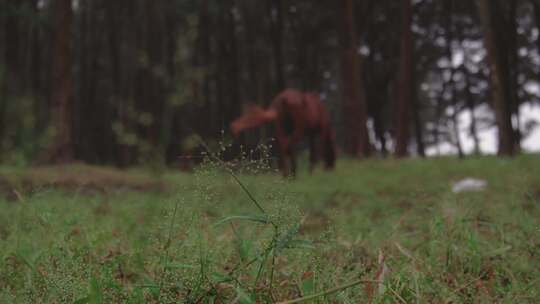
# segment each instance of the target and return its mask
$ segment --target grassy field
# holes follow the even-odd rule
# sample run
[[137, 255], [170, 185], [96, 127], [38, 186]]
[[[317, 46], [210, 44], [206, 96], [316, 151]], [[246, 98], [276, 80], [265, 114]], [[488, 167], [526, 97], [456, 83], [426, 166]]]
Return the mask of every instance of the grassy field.
[[[303, 171], [296, 180], [284, 180], [276, 174], [256, 174], [265, 169], [254, 166], [249, 173], [238, 173], [239, 183], [216, 164], [206, 166], [195, 173], [166, 173], [157, 177], [138, 171], [126, 172], [82, 165], [30, 169], [0, 168], [0, 303], [269, 303], [290, 301], [316, 303], [540, 303], [540, 155], [527, 155], [511, 160], [492, 157], [473, 158], [462, 161], [456, 159], [340, 161], [335, 172], [317, 171], [312, 177]], [[484, 178], [489, 184], [484, 191], [454, 194], [451, 190], [452, 183], [466, 177]]]

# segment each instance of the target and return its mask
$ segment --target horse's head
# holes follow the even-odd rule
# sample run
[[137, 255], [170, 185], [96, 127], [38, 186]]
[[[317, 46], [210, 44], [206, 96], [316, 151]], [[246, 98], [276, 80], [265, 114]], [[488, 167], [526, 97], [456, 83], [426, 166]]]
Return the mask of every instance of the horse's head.
[[244, 106], [242, 115], [231, 123], [231, 130], [232, 134], [236, 137], [243, 131], [249, 129], [257, 127], [268, 122], [273, 121], [277, 117], [277, 113], [274, 109], [270, 109], [266, 110], [258, 105], [249, 104]]

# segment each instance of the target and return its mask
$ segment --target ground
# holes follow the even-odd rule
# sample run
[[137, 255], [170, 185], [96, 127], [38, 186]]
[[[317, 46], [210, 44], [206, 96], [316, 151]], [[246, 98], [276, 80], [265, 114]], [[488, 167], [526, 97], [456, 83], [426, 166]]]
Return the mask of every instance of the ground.
[[[317, 171], [311, 176], [302, 171], [295, 180], [284, 180], [277, 174], [267, 172], [264, 164], [230, 175], [220, 163], [209, 164], [194, 173], [125, 171], [79, 164], [56, 167], [26, 168], [0, 167], [0, 303], [148, 303], [270, 303], [303, 298], [310, 303], [536, 303], [540, 296], [540, 155], [524, 155], [513, 159], [484, 157], [461, 160], [450, 158], [357, 161], [342, 159], [334, 172]], [[452, 183], [466, 177], [483, 178], [489, 183], [485, 191], [455, 194], [450, 191]]]

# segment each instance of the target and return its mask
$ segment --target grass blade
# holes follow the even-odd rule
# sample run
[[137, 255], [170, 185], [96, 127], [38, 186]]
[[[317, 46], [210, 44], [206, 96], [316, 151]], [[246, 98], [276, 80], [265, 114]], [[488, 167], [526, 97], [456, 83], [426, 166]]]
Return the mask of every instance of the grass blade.
[[259, 215], [246, 215], [230, 216], [223, 219], [214, 224], [214, 228], [228, 222], [236, 220], [248, 221], [257, 222], [265, 224], [269, 223], [268, 216], [267, 216], [263, 214]]

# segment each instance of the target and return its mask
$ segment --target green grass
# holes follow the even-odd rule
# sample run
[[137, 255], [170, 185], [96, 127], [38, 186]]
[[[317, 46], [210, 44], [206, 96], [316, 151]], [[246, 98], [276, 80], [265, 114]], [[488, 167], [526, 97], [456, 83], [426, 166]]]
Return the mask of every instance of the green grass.
[[[157, 180], [140, 172], [117, 172], [106, 168], [96, 169], [80, 166], [62, 168], [70, 174], [61, 181], [72, 181], [78, 175], [85, 176], [82, 182], [60, 183], [54, 168], [41, 169], [36, 187], [24, 187], [35, 171], [0, 167], [0, 176], [10, 184], [2, 186], [5, 198], [0, 198], [0, 303], [270, 303], [312, 296], [308, 303], [536, 303], [540, 297], [540, 155], [525, 155], [512, 160], [492, 157], [473, 158], [461, 161], [455, 159], [340, 161], [335, 172], [318, 171], [310, 177], [305, 171], [295, 180], [285, 181], [276, 174], [241, 174], [237, 175], [265, 211], [260, 212], [233, 177], [222, 171], [206, 168], [194, 174], [168, 172]], [[465, 177], [481, 178], [488, 181], [487, 189], [481, 192], [453, 194], [450, 183]], [[87, 191], [88, 185], [102, 190]]]

